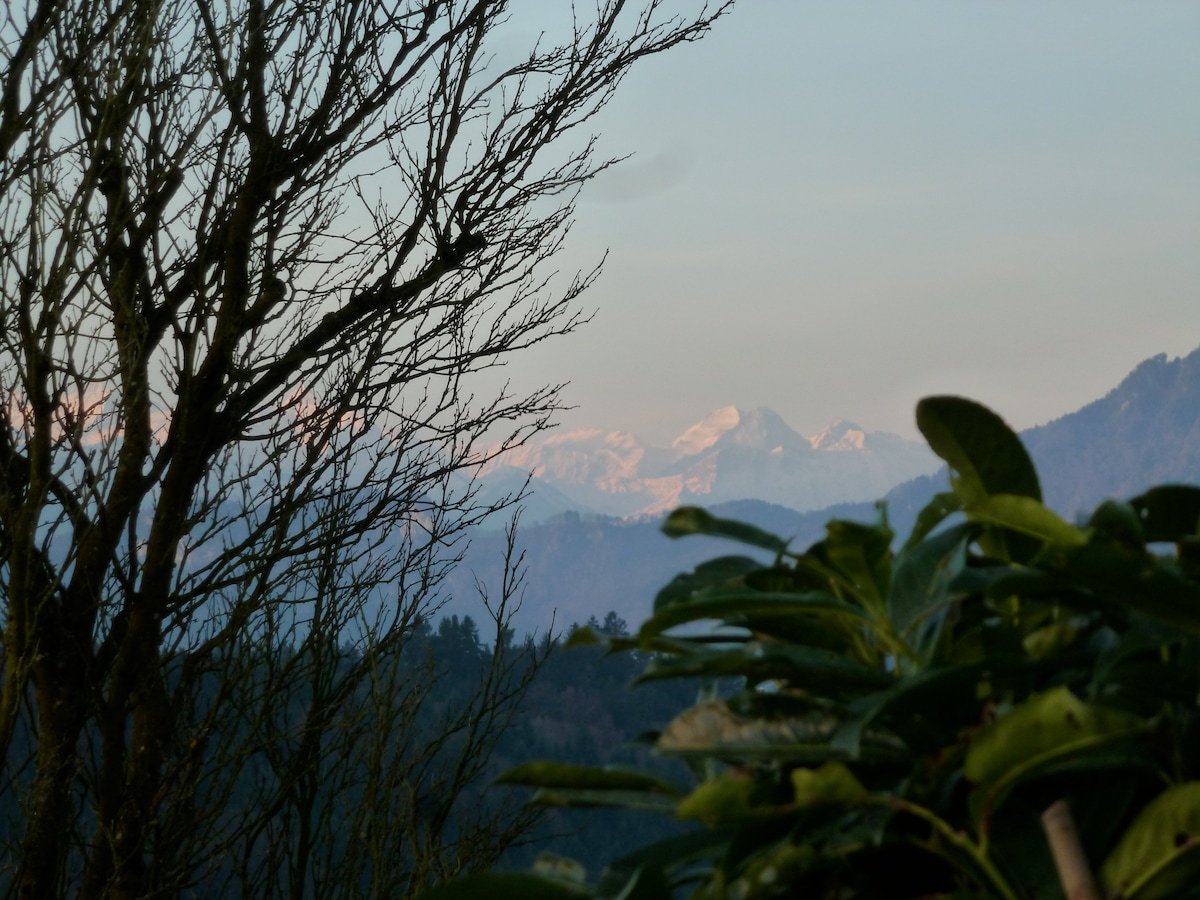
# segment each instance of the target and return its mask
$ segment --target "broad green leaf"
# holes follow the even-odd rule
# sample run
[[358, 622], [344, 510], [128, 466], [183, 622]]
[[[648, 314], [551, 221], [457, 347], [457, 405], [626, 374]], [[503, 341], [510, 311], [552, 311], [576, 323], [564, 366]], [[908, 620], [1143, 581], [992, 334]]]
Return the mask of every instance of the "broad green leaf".
[[551, 853], [544, 852], [539, 854], [531, 868], [532, 874], [548, 879], [582, 885], [586, 883], [586, 868], [575, 859]]
[[787, 550], [787, 541], [754, 526], [734, 520], [719, 518], [698, 507], [686, 506], [677, 509], [668, 516], [661, 527], [662, 532], [672, 538], [698, 534], [725, 538], [768, 550], [777, 554]]
[[[722, 701], [712, 701], [689, 709], [673, 720], [661, 734], [656, 746], [659, 752], [670, 755], [690, 756], [695, 755], [731, 759], [779, 759], [799, 763], [822, 763], [831, 759], [846, 759], [845, 753], [827, 743], [839, 723], [835, 717], [816, 715], [768, 719], [739, 717]], [[884, 735], [866, 734], [864, 738], [864, 756], [902, 758], [905, 754], [902, 744]]]
[[[1036, 597], [1044, 595], [1060, 595], [1071, 590], [1072, 586], [1069, 581], [1055, 572], [1022, 565], [1010, 565], [1001, 567], [995, 567], [985, 572], [975, 569], [975, 575], [981, 575], [981, 583], [974, 588], [992, 601], [1001, 601], [1011, 596]], [[964, 591], [968, 588], [960, 583], [954, 586]], [[1046, 552], [1052, 555], [1057, 554], [1053, 547]]]
[[747, 586], [766, 593], [781, 593], [804, 594], [828, 589], [829, 577], [828, 572], [818, 571], [811, 567], [800, 566], [776, 565], [777, 566], [762, 567], [745, 575], [744, 581]]
[[1079, 629], [1069, 622], [1054, 622], [1035, 629], [1024, 637], [1022, 643], [1025, 650], [1031, 659], [1037, 660], [1048, 656], [1074, 644], [1079, 634]]
[[657, 791], [559, 788], [538, 788], [529, 800], [531, 805], [584, 808], [605, 807], [646, 810], [669, 814], [675, 810], [678, 798]]
[[[1035, 469], [1019, 439], [995, 413], [980, 404], [958, 397], [934, 397], [921, 400], [917, 409], [918, 426], [936, 453], [948, 462], [951, 470], [951, 486], [966, 509], [976, 506], [989, 494], [1011, 494], [1028, 497], [1040, 502], [1041, 493]], [[990, 525], [978, 536], [978, 543], [987, 555], [1001, 560], [1028, 561], [1038, 552], [1039, 545], [1036, 539]]]
[[[629, 882], [638, 872], [666, 872], [678, 866], [686, 865], [690, 868], [723, 852], [735, 833], [733, 829], [726, 827], [706, 828], [657, 841], [609, 864], [600, 878], [597, 893], [600, 898], [614, 898], [621, 897]], [[666, 890], [656, 895], [646, 894], [647, 900], [658, 900], [669, 895]]]
[[1149, 542], [1177, 542], [1182, 538], [1200, 535], [1200, 487], [1188, 485], [1164, 485], [1153, 488], [1130, 501], [1130, 505], [1139, 515], [1145, 540]]
[[1102, 694], [1114, 697], [1113, 703], [1149, 716], [1156, 714], [1165, 703], [1184, 704], [1194, 709], [1200, 692], [1200, 666], [1196, 659], [1200, 643], [1196, 637], [1146, 617], [1140, 617], [1133, 627], [1119, 634], [1108, 628], [1104, 637], [1105, 649], [1097, 659], [1093, 669], [1092, 693], [1098, 696]]
[[639, 629], [639, 638], [648, 638], [681, 624], [699, 620], [725, 620], [735, 616], [769, 615], [774, 616], [824, 616], [841, 618], [860, 626], [866, 622], [861, 610], [826, 593], [811, 592], [806, 594], [770, 593], [747, 589], [727, 588], [723, 589], [707, 589], [694, 593], [690, 599], [677, 601], [658, 608], [654, 615]]
[[784, 687], [767, 691], [747, 689], [724, 699], [732, 712], [744, 718], [758, 719], [801, 718], [812, 715], [838, 715], [841, 710], [840, 705], [806, 691]]
[[1145, 534], [1138, 511], [1130, 504], [1109, 499], [1101, 503], [1088, 520], [1088, 529], [1093, 540], [1098, 538], [1132, 547], [1142, 548], [1145, 544]]
[[564, 648], [571, 648], [579, 646], [599, 646], [607, 648], [608, 654], [636, 650], [667, 654], [687, 654], [695, 649], [694, 638], [659, 635], [643, 639], [636, 636], [616, 636], [604, 634], [598, 634], [585, 626], [574, 631], [564, 644]]
[[1183, 895], [1189, 887], [1193, 894], [1200, 879], [1200, 781], [1172, 786], [1150, 802], [1133, 821], [1101, 868], [1101, 877], [1109, 896], [1118, 900], [1165, 900]]
[[608, 790], [626, 790], [655, 791], [674, 796], [680, 795], [675, 787], [657, 776], [635, 770], [615, 767], [597, 768], [553, 761], [535, 761], [514, 767], [495, 779], [495, 784], [517, 785], [535, 787]]
[[1021, 784], [1002, 796], [983, 798], [976, 794], [969, 797], [969, 806], [978, 827], [987, 830], [989, 854], [1025, 897], [1062, 898], [1045, 831], [1037, 825], [1048, 804], [1064, 799], [1074, 814], [1078, 835], [1087, 858], [1097, 866], [1135, 812], [1145, 803], [1146, 789], [1161, 789], [1161, 767], [1144, 748], [1144, 741], [1138, 736], [1127, 736], [1077, 755], [1056, 757], [1030, 770]]
[[994, 815], [988, 825], [988, 854], [1002, 865], [1003, 872], [1016, 874], [1015, 883], [1028, 890], [1031, 885], [1038, 885], [1037, 897], [1060, 897], [1058, 879], [1044, 828], [1037, 824], [1049, 804], [1063, 799], [1073, 814], [1080, 842], [1097, 875], [1101, 861], [1146, 799], [1146, 790], [1161, 790], [1161, 770], [1149, 754], [1136, 752], [1135, 738], [1127, 738], [1103, 750], [1084, 754], [1075, 759], [1064, 759], [1035, 773], [1028, 788], [1014, 793]]
[[620, 807], [671, 811], [680, 793], [673, 785], [651, 774], [620, 768], [595, 768], [565, 763], [544, 761], [527, 763], [510, 770], [496, 779], [495, 784], [519, 785], [539, 788], [529, 802], [539, 805], [589, 807]]
[[530, 874], [482, 874], [468, 876], [440, 884], [418, 895], [419, 900], [576, 900], [594, 895], [585, 886], [550, 880]]
[[657, 657], [650, 662], [638, 681], [685, 677], [746, 677], [751, 684], [769, 680], [786, 680], [791, 686], [835, 696], [875, 689], [894, 682], [893, 676], [862, 664], [837, 652], [817, 647], [800, 646], [772, 641], [749, 641], [727, 649], [699, 649], [686, 655], [673, 658]]
[[744, 869], [731, 880], [728, 887], [720, 896], [742, 900], [754, 900], [793, 896], [793, 892], [788, 889], [789, 884], [819, 862], [819, 852], [811, 846], [787, 841], [765, 852], [757, 853], [750, 857]]
[[1040, 501], [1042, 496], [1035, 468], [1019, 438], [1005, 422], [987, 407], [965, 398], [950, 396], [937, 396], [921, 399], [916, 408], [917, 425], [935, 453], [945, 461], [957, 475], [955, 491], [967, 505], [986, 494], [1014, 494]]
[[862, 601], [877, 609], [881, 606], [886, 596], [891, 575], [891, 542], [894, 534], [887, 527], [873, 526], [851, 521], [833, 520], [826, 525], [827, 538], [809, 550], [845, 579]]
[[677, 818], [697, 820], [712, 826], [740, 821], [766, 810], [756, 809], [751, 799], [756, 784], [752, 772], [732, 767], [701, 783], [689, 794], [678, 802], [676, 812]]
[[676, 575], [670, 583], [659, 591], [655, 599], [654, 608], [657, 611], [663, 608], [690, 600], [695, 592], [708, 588], [719, 587], [729, 587], [742, 584], [745, 575], [763, 568], [758, 561], [744, 556], [724, 556], [703, 563], [695, 568], [692, 572]]
[[1078, 698], [1065, 686], [1059, 686], [1039, 694], [1033, 695], [988, 726], [973, 740], [964, 764], [964, 776], [978, 784], [991, 784], [1010, 777], [1011, 772], [1028, 766], [1032, 760], [1047, 754], [1067, 753], [1104, 739], [1137, 731], [1142, 725], [1140, 718], [1118, 711], [1088, 704]]
[[1026, 496], [1002, 493], [985, 495], [965, 505], [967, 515], [971, 520], [1009, 529], [1050, 544], [1066, 546], [1077, 546], [1086, 543], [1086, 535], [1082, 530], [1067, 523], [1036, 499]]
[[1035, 770], [1059, 759], [1068, 760], [1081, 753], [1095, 749], [1145, 729], [1141, 718], [1124, 712], [1088, 704], [1080, 700], [1064, 685], [1042, 693], [1032, 696], [984, 729], [972, 742], [965, 759], [963, 771], [965, 777], [980, 786], [980, 807], [985, 818], [1012, 787]]
[[896, 558], [888, 602], [888, 611], [893, 627], [903, 635], [916, 623], [947, 601], [950, 594], [949, 585], [966, 564], [966, 548], [975, 529], [968, 523], [949, 528], [915, 545], [907, 546]]
[[943, 492], [935, 495], [930, 501], [918, 514], [912, 532], [902, 548], [902, 552], [909, 550], [921, 542], [948, 517], [962, 509], [961, 500], [952, 492]]
[[831, 744], [844, 750], [851, 760], [859, 757], [864, 734], [876, 720], [911, 743], [946, 740], [978, 717], [980, 684], [990, 666], [981, 661], [961, 665], [927, 668], [901, 678], [885, 690], [856, 699], [849, 704], [849, 709], [831, 739]]
[[598, 886], [596, 896], [600, 900], [659, 900], [671, 896], [672, 890], [661, 868], [653, 866], [644, 866], [637, 869], [621, 884], [615, 883], [616, 873], [606, 870], [607, 878]]
[[656, 748], [664, 754], [686, 755], [690, 754], [719, 755], [730, 750], [759, 756], [775, 746], [814, 748], [818, 753], [836, 726], [836, 718], [824, 716], [767, 720], [743, 717], [734, 713], [724, 701], [716, 700], [694, 706], [676, 717], [661, 733]]
[[1043, 568], [1057, 574], [1070, 584], [1087, 590], [1104, 599], [1117, 602], [1173, 625], [1200, 634], [1200, 585], [1174, 570], [1170, 562], [1138, 548], [1105, 541], [1092, 541], [1082, 546], [1070, 547], [1048, 555], [1041, 563]]
[[714, 700], [690, 708], [675, 718], [660, 735], [657, 748], [666, 753], [688, 752], [710, 748], [751, 744], [756, 741], [819, 742], [827, 738], [837, 721], [830, 716], [818, 716], [779, 718], [768, 721], [760, 718], [746, 717], [735, 714], [724, 700]]
[[875, 658], [865, 648], [863, 641], [864, 621], [861, 617], [842, 615], [798, 614], [793, 611], [782, 615], [760, 613], [732, 616], [725, 620], [726, 624], [744, 628], [757, 639], [826, 649], [848, 656], [860, 662], [872, 662]]
[[[1161, 766], [1151, 753], [1140, 731], [1114, 735], [1098, 746], [1076, 754], [1066, 754], [1049, 757], [1027, 770], [1028, 777], [1032, 779], [1050, 778], [1054, 782], [1056, 778], [1065, 786], [1072, 784], [1072, 780], [1060, 777], [1082, 773], [1088, 773], [1096, 777], [1095, 783], [1106, 783], [1112, 780], [1112, 773], [1118, 772], [1125, 777], [1139, 772], [1149, 782], [1161, 782], [1162, 774]], [[1110, 810], [1115, 810], [1115, 804], [1109, 803]]]
[[791, 776], [794, 792], [794, 802], [801, 807], [808, 807], [832, 804], [847, 805], [857, 803], [865, 799], [868, 793], [866, 789], [844, 764], [838, 761], [830, 761], [817, 769], [799, 768], [793, 770]]

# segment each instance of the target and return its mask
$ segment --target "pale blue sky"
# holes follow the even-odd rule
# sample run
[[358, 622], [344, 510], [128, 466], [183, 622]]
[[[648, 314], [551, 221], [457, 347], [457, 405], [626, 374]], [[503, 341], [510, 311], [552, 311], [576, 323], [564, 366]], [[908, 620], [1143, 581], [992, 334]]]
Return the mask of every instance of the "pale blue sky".
[[603, 278], [584, 300], [598, 315], [581, 333], [528, 353], [508, 367], [516, 382], [571, 380], [566, 399], [581, 408], [563, 417], [564, 426], [624, 427], [661, 441], [721, 405], [770, 406], [807, 434], [835, 416], [913, 436], [912, 405], [926, 392], [960, 392], [990, 403], [1018, 427], [1044, 422], [1101, 396], [1141, 359], [1162, 351], [1177, 356], [1200, 346], [1200, 2], [922, 2], [744, 0], [707, 40], [650, 61], [632, 75], [596, 124], [608, 153], [637, 152], [634, 159], [588, 186], [562, 268], [574, 270], [611, 251]]

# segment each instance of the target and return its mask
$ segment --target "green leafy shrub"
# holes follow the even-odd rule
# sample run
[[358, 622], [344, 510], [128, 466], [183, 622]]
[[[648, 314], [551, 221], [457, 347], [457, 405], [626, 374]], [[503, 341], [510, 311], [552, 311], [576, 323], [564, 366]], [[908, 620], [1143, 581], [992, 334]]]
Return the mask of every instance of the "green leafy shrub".
[[696, 783], [681, 787], [650, 773], [533, 762], [509, 771], [501, 781], [533, 787], [532, 803], [631, 807], [703, 823], [703, 827], [614, 861], [593, 881], [568, 860], [544, 859], [530, 875], [480, 875], [434, 889], [430, 900], [465, 897], [754, 898], [1062, 897], [1064, 892], [1040, 820], [1043, 811], [1062, 800], [1073, 810], [1082, 851], [1107, 897], [1132, 900], [1200, 895], [1200, 488], [1164, 485], [1126, 502], [1106, 500], [1084, 525], [1069, 524], [1043, 505], [1037, 474], [1017, 436], [990, 410], [961, 398], [935, 396], [918, 405], [918, 427], [950, 468], [951, 491], [934, 497], [899, 550], [881, 506], [876, 524], [831, 520], [825, 538], [801, 553], [775, 535], [689, 507], [675, 511], [662, 526], [668, 535], [714, 534], [768, 553], [770, 562], [738, 554], [712, 560], [664, 587], [637, 635], [619, 639], [581, 630], [574, 640], [651, 653], [641, 680], [689, 677], [744, 680], [734, 697], [701, 699], [653, 738], [657, 752], [688, 761]]

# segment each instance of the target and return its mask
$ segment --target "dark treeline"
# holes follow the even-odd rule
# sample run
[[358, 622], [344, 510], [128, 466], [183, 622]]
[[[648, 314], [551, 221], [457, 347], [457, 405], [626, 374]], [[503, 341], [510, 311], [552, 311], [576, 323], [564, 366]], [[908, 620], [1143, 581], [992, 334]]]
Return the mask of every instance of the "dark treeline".
[[[394, 670], [360, 683], [362, 693], [387, 683], [408, 695], [399, 703], [377, 704], [346, 697], [347, 731], [361, 747], [357, 754], [340, 747], [316, 746], [310, 765], [297, 767], [310, 713], [327, 673], [280, 696], [275, 718], [298, 723], [255, 742], [254, 732], [263, 725], [254, 714], [223, 723], [228, 739], [211, 744], [213, 754], [232, 744], [253, 748], [233, 777], [219, 776], [220, 760], [195, 760], [196, 779], [194, 808], [199, 823], [211, 808], [223, 809], [218, 821], [208, 823], [228, 852], [193, 869], [180, 896], [201, 899], [294, 895], [300, 858], [323, 860], [317, 869], [348, 880], [342, 888], [374, 894], [380, 867], [363, 864], [364, 847], [376, 839], [377, 822], [391, 827], [382, 869], [401, 890], [464, 870], [526, 868], [542, 851], [572, 857], [592, 869], [667, 832], [673, 827], [622, 811], [533, 810], [524, 806], [527, 792], [490, 784], [500, 772], [534, 758], [593, 765], [622, 764], [656, 767], [669, 776], [672, 767], [632, 740], [641, 733], [661, 728], [695, 697], [696, 686], [654, 681], [629, 690], [645, 663], [636, 653], [607, 656], [597, 646], [562, 647], [575, 625], [553, 639], [516, 638], [510, 629], [485, 637], [471, 616], [416, 621], [401, 652], [379, 661]], [[198, 710], [252, 708], [248, 698], [278, 676], [278, 669], [300, 661], [286, 651], [260, 654], [258, 663], [233, 682], [214, 673], [208, 694], [194, 699]], [[7, 844], [17, 836], [29, 785], [29, 767], [13, 766], [0, 792], [0, 838]], [[339, 673], [371, 666], [359, 649], [328, 647]], [[585, 623], [597, 631], [626, 634], [626, 623], [613, 612]], [[10, 753], [10, 761], [33, 758], [26, 721]], [[374, 710], [406, 710], [396, 721], [373, 721]], [[0, 897], [11, 893], [10, 874], [0, 876]], [[314, 884], [297, 896], [324, 894]], [[486, 683], [497, 676], [507, 680], [499, 689]], [[267, 802], [283, 795], [289, 802]]]
[[[496, 774], [526, 761], [543, 759], [586, 765], [625, 765], [654, 770], [684, 786], [688, 780], [683, 763], [654, 756], [646, 743], [637, 739], [662, 729], [682, 709], [692, 705], [702, 684], [698, 681], [647, 681], [630, 689], [645, 668], [646, 656], [638, 652], [607, 655], [602, 647], [585, 645], [563, 648], [561, 639], [547, 656], [521, 703], [521, 711], [500, 739], [493, 762]], [[524, 869], [543, 851], [572, 858], [597, 875], [606, 863], [672, 832], [693, 826], [667, 822], [626, 810], [548, 809], [527, 837], [510, 848], [501, 861], [501, 868]], [[627, 623], [611, 610], [601, 621], [593, 616], [585, 624], [595, 631], [615, 635], [627, 634]], [[528, 791], [517, 795], [527, 799]]]
[[[529, 661], [537, 659], [537, 670], [496, 745], [485, 774], [469, 793], [470, 801], [489, 808], [523, 802], [529, 793], [490, 785], [491, 780], [509, 768], [531, 760], [544, 759], [586, 765], [626, 765], [654, 769], [685, 784], [686, 773], [681, 763], [658, 758], [637, 738], [660, 729], [694, 700], [701, 683], [653, 681], [634, 685], [645, 666], [645, 655], [636, 652], [608, 655], [599, 646], [562, 646], [581, 623], [574, 623], [555, 639], [537, 646], [527, 637], [523, 645]], [[499, 862], [500, 869], [526, 869], [540, 853], [568, 856], [595, 873], [608, 861], [684, 825], [675, 826], [624, 810], [545, 809], [530, 830], [511, 844]], [[428, 630], [422, 636], [443, 680], [446, 702], [470, 695], [473, 674], [492, 654], [492, 648], [484, 643], [471, 616], [442, 618], [436, 631]], [[628, 635], [628, 623], [612, 610], [601, 619], [592, 615], [584, 625], [599, 633]]]

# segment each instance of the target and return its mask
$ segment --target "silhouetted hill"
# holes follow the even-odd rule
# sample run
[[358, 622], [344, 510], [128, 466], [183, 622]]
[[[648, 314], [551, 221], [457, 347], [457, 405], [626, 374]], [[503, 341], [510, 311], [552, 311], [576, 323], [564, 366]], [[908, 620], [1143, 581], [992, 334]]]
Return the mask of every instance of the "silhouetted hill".
[[817, 511], [799, 512], [788, 507], [759, 500], [735, 500], [706, 507], [716, 516], [748, 522], [791, 540], [795, 545], [806, 545], [820, 539], [824, 534], [825, 523], [832, 517], [844, 517], [838, 510], [856, 510], [863, 505], [872, 508], [871, 504], [842, 504]]
[[1200, 348], [1185, 357], [1169, 360], [1164, 353], [1144, 361], [1105, 397], [1045, 425], [1028, 430], [1021, 435], [1039, 470], [1046, 503], [1068, 517], [1093, 508], [1106, 497], [1131, 497], [1153, 485], [1169, 482], [1200, 482]]
[[[521, 608], [513, 623], [519, 633], [561, 628], [573, 622], [584, 621], [597, 610], [612, 610], [635, 626], [647, 618], [655, 594], [675, 573], [688, 570], [709, 557], [741, 551], [725, 542], [703, 537], [672, 541], [659, 531], [660, 518], [630, 522], [569, 512], [549, 520], [518, 528], [518, 545], [525, 550], [525, 577]], [[500, 584], [504, 546], [504, 535], [492, 530], [477, 531], [464, 561], [451, 572], [445, 592], [453, 598], [445, 611], [464, 611], [478, 608], [470, 602], [476, 579], [485, 584]], [[750, 515], [749, 520], [768, 528], [767, 522]]]
[[[1171, 361], [1164, 353], [1141, 362], [1119, 385], [1102, 398], [1046, 424], [1019, 433], [1036, 466], [1046, 504], [1070, 520], [1089, 512], [1106, 498], [1130, 498], [1154, 485], [1166, 483], [1200, 483], [1200, 349]], [[902, 484], [888, 493], [889, 512], [898, 533], [906, 534], [919, 510], [936, 492], [948, 489], [945, 470]], [[856, 504], [842, 511], [850, 518], [861, 518], [872, 513], [869, 504]]]

